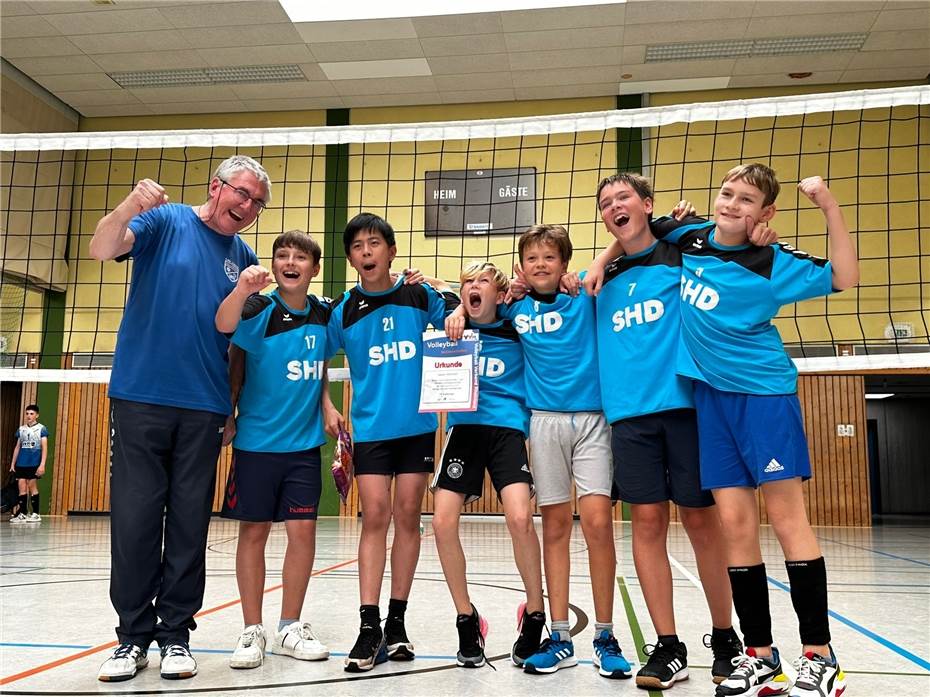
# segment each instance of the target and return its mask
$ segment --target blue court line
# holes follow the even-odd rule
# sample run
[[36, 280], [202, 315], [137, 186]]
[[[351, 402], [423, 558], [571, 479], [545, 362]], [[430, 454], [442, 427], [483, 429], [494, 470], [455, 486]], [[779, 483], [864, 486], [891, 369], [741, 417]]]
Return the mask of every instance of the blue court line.
[[909, 562], [923, 566], [930, 567], [930, 562], [927, 562], [873, 549], [873, 548], [866, 547], [838, 541], [827, 538], [818, 538], [830, 543], [870, 552], [874, 554]]
[[[828, 615], [866, 636], [926, 670], [930, 672], [930, 661], [918, 656], [898, 645], [872, 631], [841, 615], [832, 610], [828, 610]], [[769, 583], [782, 590], [790, 593], [790, 587], [774, 578], [767, 576]]]
[[85, 650], [93, 647], [89, 645], [54, 644], [29, 643], [7, 642], [0, 642], [0, 647], [33, 648], [69, 649], [78, 650]]

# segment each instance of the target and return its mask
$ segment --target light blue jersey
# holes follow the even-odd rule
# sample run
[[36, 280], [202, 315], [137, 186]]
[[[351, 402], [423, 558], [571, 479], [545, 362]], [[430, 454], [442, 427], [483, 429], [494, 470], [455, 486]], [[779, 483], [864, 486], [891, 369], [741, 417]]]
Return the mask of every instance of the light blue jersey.
[[478, 330], [480, 343], [479, 366], [479, 390], [478, 409], [473, 412], [449, 412], [447, 420], [447, 427], [466, 424], [473, 424], [504, 427], [522, 431], [526, 437], [529, 432], [529, 411], [525, 405], [524, 356], [519, 335], [508, 320], [499, 320], [490, 324], [480, 324], [467, 320], [465, 328]]
[[828, 260], [811, 256], [780, 243], [762, 247], [749, 245], [723, 246], [714, 240], [714, 222], [690, 218], [670, 230], [664, 239], [678, 244], [683, 254], [683, 272], [681, 282], [682, 341], [685, 349], [679, 352], [678, 369], [679, 374], [700, 380], [721, 391], [761, 395], [794, 394], [797, 390], [797, 369], [785, 351], [778, 331], [771, 322], [783, 305], [832, 293], [832, 267]]
[[354, 439], [358, 442], [379, 441], [432, 432], [437, 428], [436, 414], [418, 412], [422, 367], [421, 347], [423, 331], [431, 325], [442, 329], [446, 314], [459, 303], [454, 295], [443, 296], [427, 284], [406, 285], [400, 277], [391, 289], [380, 293], [366, 292], [359, 284], [334, 301], [328, 329], [328, 349], [331, 356], [342, 347], [348, 360], [353, 390], [351, 414]]
[[326, 351], [327, 325], [330, 314], [329, 306], [313, 296], [308, 296], [305, 307], [299, 310], [288, 307], [275, 291], [268, 295], [255, 294], [247, 300], [239, 323], [231, 341], [246, 352], [245, 380], [238, 404], [237, 430], [233, 445], [236, 449], [254, 452], [296, 452], [318, 447], [325, 442], [321, 408], [322, 381]]
[[601, 399], [598, 377], [595, 306], [594, 298], [582, 292], [576, 298], [562, 292], [548, 295], [531, 292], [522, 299], [498, 308], [500, 316], [511, 320], [522, 341], [525, 357], [526, 402], [530, 409], [564, 412], [601, 411]]
[[682, 256], [676, 245], [659, 241], [638, 254], [620, 257], [607, 265], [602, 289], [597, 297], [597, 335], [601, 393], [605, 415], [609, 423], [638, 416], [674, 409], [693, 408], [692, 381], [674, 372], [679, 344], [680, 319], [679, 296]]

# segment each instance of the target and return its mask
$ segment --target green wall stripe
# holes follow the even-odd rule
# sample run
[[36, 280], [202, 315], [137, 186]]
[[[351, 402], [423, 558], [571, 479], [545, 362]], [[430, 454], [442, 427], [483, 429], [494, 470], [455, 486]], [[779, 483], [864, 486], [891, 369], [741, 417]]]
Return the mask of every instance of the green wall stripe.
[[[617, 133], [617, 167], [619, 172], [629, 172], [642, 173], [642, 147], [643, 137], [641, 128], [618, 128]], [[642, 95], [618, 95], [617, 100], [617, 110], [640, 108], [642, 104]]]
[[[40, 420], [48, 430], [46, 469], [44, 476], [37, 482], [41, 499], [41, 514], [47, 514], [50, 509], [52, 480], [55, 463], [55, 450], [60, 383], [39, 382], [37, 386], [36, 402], [40, 409]], [[65, 318], [65, 292], [46, 291], [43, 295], [43, 324], [42, 345], [39, 364], [40, 369], [58, 369], [62, 367], [61, 361]]]

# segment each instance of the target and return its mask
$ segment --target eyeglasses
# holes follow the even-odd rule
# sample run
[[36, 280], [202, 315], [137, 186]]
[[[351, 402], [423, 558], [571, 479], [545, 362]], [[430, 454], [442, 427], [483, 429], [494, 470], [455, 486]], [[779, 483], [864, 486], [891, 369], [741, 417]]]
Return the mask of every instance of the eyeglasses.
[[246, 200], [250, 200], [257, 209], [260, 214], [266, 207], [266, 202], [258, 198], [252, 197], [248, 191], [242, 188], [236, 187], [232, 185], [224, 179], [217, 177], [217, 178], [222, 184], [230, 187], [238, 199], [240, 203], [244, 203]]

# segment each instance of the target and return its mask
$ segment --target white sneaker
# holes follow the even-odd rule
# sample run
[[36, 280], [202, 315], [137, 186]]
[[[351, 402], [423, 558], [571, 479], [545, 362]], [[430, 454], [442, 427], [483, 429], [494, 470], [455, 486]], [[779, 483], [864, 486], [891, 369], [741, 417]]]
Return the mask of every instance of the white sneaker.
[[27, 521], [27, 516], [22, 513], [18, 513], [10, 518], [10, 524], [17, 524], [22, 523]]
[[41, 522], [41, 517], [37, 512], [32, 512], [26, 516], [26, 522]]
[[147, 652], [142, 648], [128, 643], [124, 643], [119, 645], [111, 656], [101, 666], [98, 672], [98, 681], [114, 682], [132, 679], [138, 671], [144, 669], [148, 664]]
[[330, 654], [329, 649], [316, 638], [309, 623], [302, 623], [295, 621], [282, 630], [276, 632], [272, 643], [271, 652], [275, 654], [291, 656], [299, 660], [315, 661], [327, 659]]
[[160, 674], [163, 679], [186, 679], [197, 675], [197, 665], [186, 642], [177, 642], [165, 645], [161, 650], [161, 657]]
[[229, 661], [230, 667], [236, 669], [247, 669], [259, 667], [263, 663], [266, 644], [266, 637], [264, 629], [260, 623], [246, 627], [241, 634], [236, 647]]

